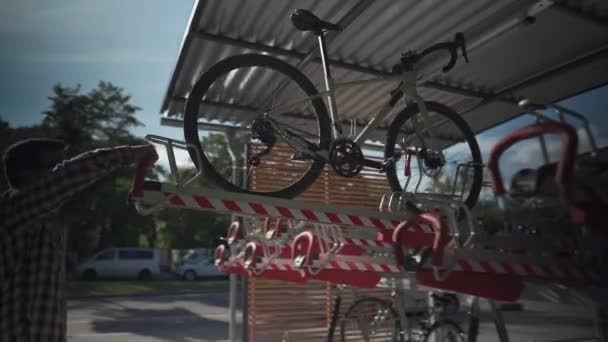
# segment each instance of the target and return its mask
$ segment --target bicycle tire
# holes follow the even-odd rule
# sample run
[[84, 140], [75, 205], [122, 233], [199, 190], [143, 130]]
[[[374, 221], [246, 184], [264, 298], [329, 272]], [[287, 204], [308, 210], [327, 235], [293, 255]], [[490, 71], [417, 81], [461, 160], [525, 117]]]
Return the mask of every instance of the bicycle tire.
[[422, 342], [436, 342], [430, 337], [433, 337], [433, 333], [437, 331], [442, 328], [448, 327], [452, 329], [451, 331], [456, 333], [452, 336], [456, 339], [442, 340], [438, 340], [441, 342], [465, 342], [466, 338], [462, 329], [459, 324], [454, 321], [447, 319], [443, 320], [439, 321], [430, 326], [424, 335]]
[[360, 307], [365, 305], [369, 303], [375, 303], [387, 309], [390, 313], [394, 321], [393, 332], [393, 341], [398, 342], [404, 342], [404, 337], [401, 331], [401, 327], [398, 314], [392, 306], [386, 301], [378, 298], [370, 297], [366, 297], [357, 300], [350, 306], [345, 315], [341, 323], [340, 330], [340, 340], [343, 342], [347, 342], [346, 327], [347, 319], [357, 313], [353, 312]]
[[[291, 65], [281, 60], [269, 56], [254, 54], [247, 54], [229, 57], [217, 63], [204, 73], [194, 85], [186, 102], [184, 121], [184, 133], [186, 142], [194, 146], [196, 150], [188, 149], [190, 155], [196, 167], [204, 172], [205, 177], [219, 187], [225, 190], [235, 192], [264, 195], [283, 198], [292, 198], [305, 191], [319, 176], [327, 160], [318, 157], [312, 160], [311, 166], [303, 176], [290, 185], [275, 191], [262, 192], [252, 191], [246, 186], [242, 187], [234, 184], [220, 173], [212, 164], [206, 155], [200, 140], [198, 125], [199, 113], [202, 100], [205, 94], [217, 79], [238, 68], [266, 68], [277, 71], [295, 83], [308, 96], [319, 94], [313, 83], [300, 71]], [[315, 110], [313, 114], [318, 123], [319, 135], [318, 149], [323, 150], [328, 150], [331, 139], [330, 122], [324, 102], [319, 96], [310, 101]], [[199, 165], [196, 154], [200, 155], [201, 165]]]
[[[425, 102], [428, 110], [442, 115], [452, 122], [464, 136], [465, 141], [469, 146], [475, 166], [474, 167], [473, 181], [469, 193], [464, 202], [469, 208], [473, 208], [479, 197], [482, 185], [483, 170], [481, 154], [478, 143], [472, 130], [459, 114], [446, 106], [436, 102]], [[388, 131], [385, 148], [385, 158], [392, 158], [395, 154], [395, 145], [402, 126], [411, 118], [419, 113], [417, 104], [411, 104], [401, 111], [397, 115], [391, 124]], [[400, 184], [395, 164], [392, 164], [387, 167], [386, 172], [387, 178], [392, 191], [397, 192], [403, 191], [402, 185]]]
[[338, 320], [339, 320], [341, 303], [342, 299], [342, 294], [338, 293], [334, 301], [333, 310], [329, 327], [328, 331], [327, 342], [333, 342]]

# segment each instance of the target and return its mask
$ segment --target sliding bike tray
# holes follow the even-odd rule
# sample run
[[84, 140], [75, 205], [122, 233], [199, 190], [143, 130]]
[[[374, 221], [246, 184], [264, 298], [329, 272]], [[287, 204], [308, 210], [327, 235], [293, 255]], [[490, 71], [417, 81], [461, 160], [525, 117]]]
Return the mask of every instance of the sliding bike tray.
[[[418, 203], [426, 202], [445, 209], [439, 213], [425, 213], [418, 215], [385, 207], [378, 210], [348, 206], [339, 206], [208, 189], [194, 189], [186, 185], [144, 180], [146, 168], [138, 166], [130, 198], [142, 215], [164, 208], [199, 210], [230, 214], [258, 221], [271, 219], [289, 223], [286, 234], [281, 243], [275, 244], [276, 236], [268, 235], [268, 231], [243, 237], [217, 248], [216, 261], [221, 270], [237, 274], [297, 282], [317, 279], [359, 287], [373, 287], [387, 283], [384, 279], [403, 279], [399, 284], [413, 288], [423, 287], [467, 294], [484, 298], [506, 301], [526, 299], [547, 300], [541, 293], [570, 293], [572, 298], [579, 296], [602, 300], [597, 296], [604, 292], [597, 285], [598, 277], [596, 273], [568, 259], [551, 256], [555, 244], [518, 237], [489, 237], [477, 232], [473, 220], [469, 217], [463, 221], [455, 218], [464, 206], [460, 201], [451, 202], [418, 196], [414, 200]], [[175, 147], [187, 147], [186, 143], [159, 137], [148, 137], [153, 143], [163, 143], [169, 150]], [[386, 194], [392, 199], [381, 202], [391, 202], [395, 198], [405, 201], [408, 194]], [[460, 233], [463, 223], [468, 234]], [[578, 300], [561, 299], [566, 303]]]

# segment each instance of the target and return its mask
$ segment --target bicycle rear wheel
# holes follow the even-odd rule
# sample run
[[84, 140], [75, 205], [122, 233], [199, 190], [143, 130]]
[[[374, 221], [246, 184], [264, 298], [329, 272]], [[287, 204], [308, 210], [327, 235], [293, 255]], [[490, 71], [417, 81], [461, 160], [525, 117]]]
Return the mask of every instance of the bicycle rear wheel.
[[340, 333], [342, 342], [351, 341], [363, 341], [367, 342], [372, 341], [403, 342], [403, 336], [397, 313], [388, 302], [377, 298], [370, 297], [360, 299], [354, 302], [346, 313], [341, 325]]
[[429, 329], [425, 335], [422, 342], [465, 342], [466, 337], [462, 329], [456, 322], [449, 320], [443, 320], [433, 324]]
[[460, 115], [444, 105], [434, 102], [425, 102], [428, 111], [429, 131], [424, 127], [418, 106], [414, 104], [407, 107], [399, 113], [390, 125], [385, 147], [385, 159], [393, 158], [395, 162], [387, 167], [387, 177], [392, 191], [399, 192], [423, 193], [425, 192], [443, 195], [452, 198], [459, 196], [470, 209], [477, 203], [481, 189], [483, 167], [479, 147], [474, 134], [470, 128]]
[[[281, 60], [269, 56], [249, 54], [230, 57], [219, 62], [201, 76], [192, 89], [186, 103], [184, 122], [185, 140], [196, 148], [188, 150], [198, 169], [202, 170], [206, 178], [219, 187], [229, 191], [261, 194], [277, 197], [292, 198], [305, 190], [317, 179], [326, 161], [293, 144], [294, 137], [316, 150], [328, 150], [330, 141], [330, 122], [324, 103], [312, 82], [296, 68]], [[246, 148], [248, 157], [244, 158], [234, 150]], [[232, 159], [236, 159], [238, 165], [233, 165]]]

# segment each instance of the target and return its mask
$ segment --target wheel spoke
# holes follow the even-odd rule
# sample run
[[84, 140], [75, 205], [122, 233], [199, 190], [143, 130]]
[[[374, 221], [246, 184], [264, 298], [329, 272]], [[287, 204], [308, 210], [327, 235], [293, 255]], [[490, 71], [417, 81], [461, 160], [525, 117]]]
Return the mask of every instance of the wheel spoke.
[[[451, 195], [453, 190], [453, 182], [458, 175], [457, 190], [463, 194], [463, 199], [471, 207], [476, 201], [481, 187], [481, 168], [464, 168], [472, 171], [463, 172], [463, 168], [458, 169], [458, 165], [473, 162], [481, 164], [481, 157], [478, 146], [473, 134], [462, 118], [445, 107], [432, 103], [426, 103], [433, 121], [441, 122], [441, 125], [430, 125], [429, 131], [416, 121], [420, 115], [407, 108], [395, 118], [395, 122], [390, 126], [385, 155], [391, 155], [395, 149], [414, 151], [417, 158], [411, 160], [411, 177], [403, 176], [405, 165], [403, 161], [386, 172], [393, 191], [415, 191], [417, 183], [421, 181], [419, 191], [429, 191], [442, 194]], [[421, 162], [418, 167], [418, 158]], [[415, 126], [420, 126], [418, 131]], [[431, 140], [432, 135], [435, 139]]]
[[[269, 56], [259, 55], [233, 56], [219, 62], [202, 75], [191, 90], [186, 106], [184, 130], [187, 142], [195, 146], [189, 153], [198, 153], [203, 161], [200, 167], [208, 179], [225, 190], [263, 193], [268, 195], [282, 197], [293, 197], [307, 188], [318, 177], [325, 161], [314, 159], [294, 162], [292, 157], [299, 147], [277, 142], [280, 136], [275, 127], [264, 126], [264, 114], [271, 110], [273, 119], [287, 132], [308, 142], [316, 144], [322, 149], [328, 149], [331, 138], [329, 120], [324, 104], [314, 96], [318, 93], [312, 82], [290, 64]], [[227, 165], [230, 161], [226, 152], [226, 143], [220, 141], [204, 130], [228, 129], [231, 123], [217, 125], [217, 120], [232, 119], [239, 122], [251, 122], [239, 128], [247, 133], [256, 131], [255, 137], [260, 140], [260, 145], [245, 140], [240, 145], [231, 137], [231, 146], [244, 146], [249, 154], [245, 158], [250, 158], [262, 150], [259, 145], [271, 147], [270, 152], [259, 157], [262, 165], [256, 168], [252, 166], [236, 178], [244, 179], [249, 187], [232, 179]], [[198, 129], [199, 116], [204, 118], [209, 124]], [[243, 152], [235, 151], [234, 156], [241, 159], [238, 165], [243, 165]], [[250, 125], [254, 118], [261, 126]], [[300, 120], [306, 120], [304, 125], [300, 124]], [[259, 110], [252, 112], [251, 107]]]

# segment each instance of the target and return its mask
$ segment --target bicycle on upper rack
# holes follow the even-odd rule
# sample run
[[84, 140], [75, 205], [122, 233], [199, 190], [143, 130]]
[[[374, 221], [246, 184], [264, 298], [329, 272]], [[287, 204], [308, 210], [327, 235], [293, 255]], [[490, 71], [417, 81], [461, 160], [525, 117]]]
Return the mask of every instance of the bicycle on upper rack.
[[[431, 54], [444, 51], [450, 54], [450, 62], [441, 69], [446, 73], [454, 67], [460, 51], [467, 62], [465, 41], [462, 33], [456, 34], [454, 40], [433, 45], [420, 52], [410, 51], [401, 55], [400, 61], [386, 77], [337, 83], [332, 76], [324, 33], [328, 31], [340, 31], [340, 26], [321, 20], [306, 10], [296, 10], [290, 18], [297, 29], [317, 35], [326, 91], [319, 92], [311, 81], [299, 70], [286, 61], [266, 55], [250, 54], [232, 56], [222, 60], [205, 72], [194, 85], [186, 102], [184, 122], [185, 141], [196, 147], [189, 150], [199, 169], [214, 183], [225, 190], [289, 198], [295, 197], [314, 183], [327, 161], [340, 176], [353, 177], [359, 174], [364, 166], [386, 173], [392, 192], [410, 191], [408, 184], [420, 186], [420, 182], [410, 182], [411, 175], [420, 174], [426, 176], [422, 187], [436, 191], [458, 179], [462, 190], [459, 196], [470, 208], [476, 203], [481, 187], [483, 165], [478, 144], [470, 127], [455, 111], [440, 103], [423, 100], [417, 89], [421, 61]], [[368, 95], [365, 108], [357, 108], [357, 100], [345, 108], [353, 119], [355, 111], [370, 110], [376, 113], [362, 128], [355, 120], [341, 120], [338, 114], [338, 102], [360, 95], [361, 87], [372, 84], [382, 85]], [[235, 167], [222, 153], [227, 145], [228, 154], [233, 154], [229, 146], [247, 146], [248, 150], [243, 181], [235, 181]], [[208, 127], [210, 131], [217, 129], [219, 119], [250, 123], [242, 127], [221, 125], [224, 130], [228, 126], [230, 144], [222, 146], [209, 132], [201, 133], [200, 127]], [[366, 141], [378, 141], [386, 135], [383, 159], [364, 157], [362, 147]], [[369, 107], [380, 95], [379, 90], [388, 91], [395, 85], [383, 103]], [[337, 97], [337, 89], [345, 89], [345, 93]], [[420, 172], [413, 172], [414, 168], [421, 168]], [[465, 170], [464, 175], [459, 175], [459, 170]], [[261, 172], [265, 167], [270, 171]]]
[[458, 312], [460, 303], [456, 295], [448, 293], [439, 294], [429, 293], [430, 301], [425, 306], [426, 310], [422, 312], [408, 310], [404, 291], [395, 290], [391, 295], [393, 302], [373, 297], [363, 297], [355, 301], [346, 312], [340, 324], [340, 341], [360, 341], [421, 342], [464, 342], [466, 337], [460, 324], [446, 317]]

